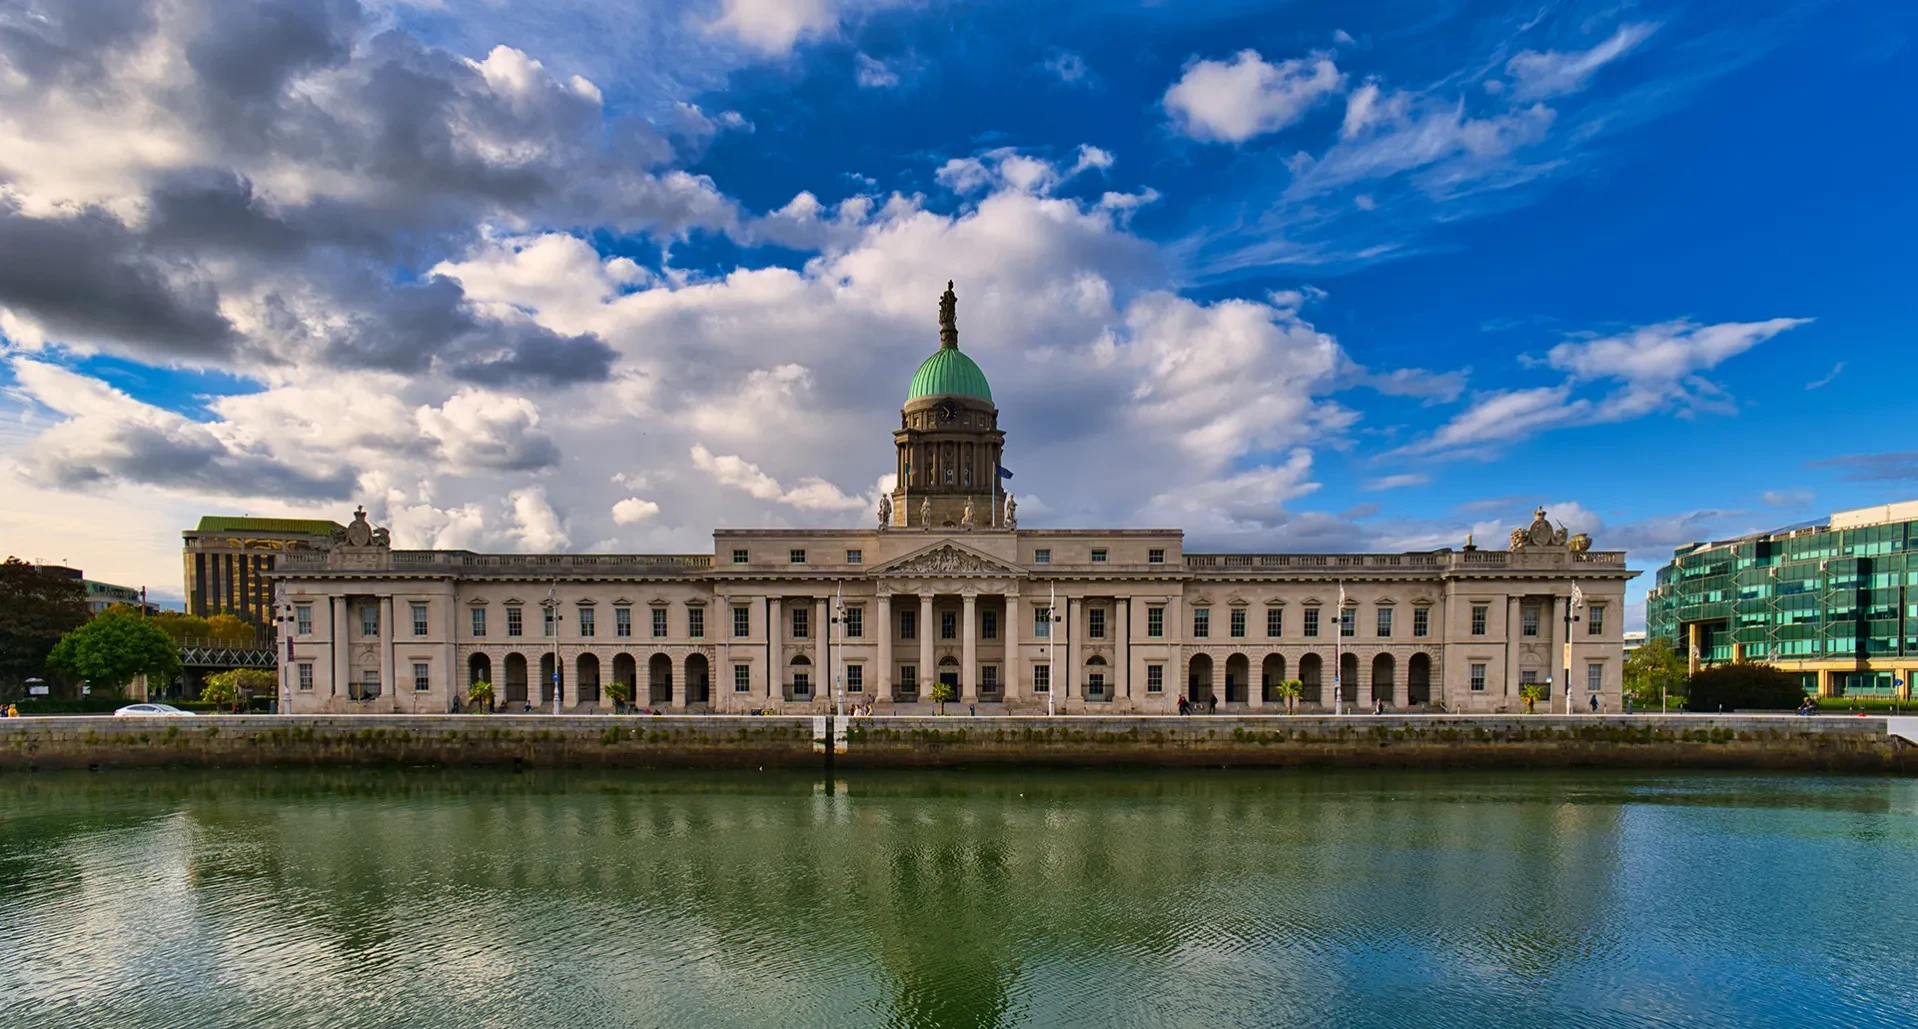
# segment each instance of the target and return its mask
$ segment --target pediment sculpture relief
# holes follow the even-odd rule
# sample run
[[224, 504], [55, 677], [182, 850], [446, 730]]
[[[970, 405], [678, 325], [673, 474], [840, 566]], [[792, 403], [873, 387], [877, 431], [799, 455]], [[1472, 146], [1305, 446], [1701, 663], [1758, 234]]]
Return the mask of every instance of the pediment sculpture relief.
[[1010, 569], [948, 544], [931, 551], [907, 558], [885, 570], [889, 573], [906, 574], [937, 574], [970, 573], [1006, 574]]
[[[1510, 551], [1517, 551], [1533, 547], [1567, 547], [1569, 543], [1568, 531], [1562, 527], [1554, 528], [1547, 519], [1545, 510], [1542, 506], [1536, 509], [1534, 521], [1527, 527], [1513, 529], [1510, 536]], [[1588, 549], [1590, 543], [1589, 537], [1579, 534]]]

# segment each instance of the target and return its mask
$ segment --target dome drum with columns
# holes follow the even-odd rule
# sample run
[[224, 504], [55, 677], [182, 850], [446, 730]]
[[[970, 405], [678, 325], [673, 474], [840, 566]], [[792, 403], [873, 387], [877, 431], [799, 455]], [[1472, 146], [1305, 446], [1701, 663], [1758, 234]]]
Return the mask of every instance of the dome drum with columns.
[[621, 702], [661, 712], [826, 712], [839, 685], [846, 701], [882, 713], [928, 713], [938, 685], [977, 713], [1176, 713], [1180, 697], [1225, 713], [1367, 711], [1519, 712], [1528, 684], [1543, 684], [1549, 707], [1562, 711], [1568, 700], [1620, 709], [1626, 555], [1603, 551], [1537, 512], [1530, 526], [1512, 530], [1509, 549], [1451, 548], [1407, 553], [1186, 553], [1181, 529], [1020, 527], [999, 475], [1005, 440], [985, 374], [959, 347], [953, 284], [940, 300], [940, 347], [914, 374], [894, 437], [899, 481], [867, 528], [714, 529], [710, 553], [550, 555], [399, 550], [361, 514], [327, 546], [285, 554], [276, 567], [282, 709], [304, 712], [448, 711], [486, 680], [502, 710], [609, 714]]
[[890, 497], [888, 528], [1006, 530], [1005, 494], [999, 486], [1004, 441], [987, 379], [976, 363], [959, 349], [954, 287], [950, 281], [940, 303], [940, 347], [922, 363], [912, 378], [899, 429], [895, 431], [897, 485]]

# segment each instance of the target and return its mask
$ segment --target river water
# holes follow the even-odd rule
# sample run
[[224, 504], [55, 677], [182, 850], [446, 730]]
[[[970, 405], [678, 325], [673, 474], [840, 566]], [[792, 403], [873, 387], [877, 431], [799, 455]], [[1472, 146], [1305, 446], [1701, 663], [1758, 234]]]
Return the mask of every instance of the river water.
[[0, 777], [0, 1025], [136, 1027], [795, 1026], [1460, 1026], [1913, 1026], [1918, 1017], [1918, 783], [1886, 779], [1511, 772], [862, 773], [828, 781], [794, 774], [411, 771], [43, 774]]

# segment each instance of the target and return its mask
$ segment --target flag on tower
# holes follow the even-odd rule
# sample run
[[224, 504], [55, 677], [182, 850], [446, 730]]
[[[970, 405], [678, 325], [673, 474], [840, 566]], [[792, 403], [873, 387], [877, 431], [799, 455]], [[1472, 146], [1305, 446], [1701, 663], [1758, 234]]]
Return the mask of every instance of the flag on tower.
[[1014, 473], [1006, 468], [1002, 465], [996, 465], [998, 476], [1003, 479], [1009, 479], [1014, 477]]

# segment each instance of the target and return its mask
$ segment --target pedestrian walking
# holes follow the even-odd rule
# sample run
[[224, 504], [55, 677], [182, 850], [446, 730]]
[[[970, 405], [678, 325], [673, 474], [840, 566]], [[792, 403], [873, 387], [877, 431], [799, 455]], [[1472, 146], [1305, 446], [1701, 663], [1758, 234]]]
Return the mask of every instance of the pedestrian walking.
[[1178, 698], [1177, 706], [1178, 713], [1182, 716], [1188, 715], [1190, 711], [1190, 704], [1186, 696], [1182, 695]]
[[1590, 698], [1590, 707], [1593, 714], [1599, 713], [1600, 702], [1597, 694], [1592, 694]]

